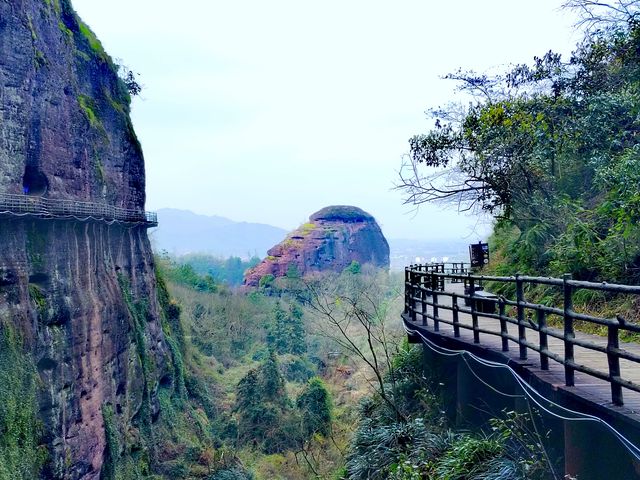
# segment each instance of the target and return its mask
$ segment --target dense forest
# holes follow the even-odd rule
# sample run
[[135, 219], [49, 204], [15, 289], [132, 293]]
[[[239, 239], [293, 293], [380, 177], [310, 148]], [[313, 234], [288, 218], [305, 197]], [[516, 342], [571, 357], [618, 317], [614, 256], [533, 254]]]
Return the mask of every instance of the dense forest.
[[[240, 479], [402, 479], [485, 478], [502, 479], [547, 478], [549, 467], [539, 446], [528, 439], [527, 418], [514, 414], [492, 421], [489, 433], [459, 431], [448, 423], [439, 382], [425, 371], [421, 347], [410, 347], [398, 320], [402, 303], [401, 276], [354, 263], [340, 274], [329, 273], [303, 279], [294, 274], [264, 283], [259, 289], [247, 292], [216, 284], [210, 276], [201, 276], [166, 256], [157, 259], [162, 291], [172, 294], [165, 299], [178, 335], [184, 366], [184, 395], [178, 405], [187, 413], [186, 422], [168, 396], [162, 412], [169, 412], [164, 453], [155, 471], [176, 478]], [[193, 418], [199, 418], [198, 435], [193, 435]]]

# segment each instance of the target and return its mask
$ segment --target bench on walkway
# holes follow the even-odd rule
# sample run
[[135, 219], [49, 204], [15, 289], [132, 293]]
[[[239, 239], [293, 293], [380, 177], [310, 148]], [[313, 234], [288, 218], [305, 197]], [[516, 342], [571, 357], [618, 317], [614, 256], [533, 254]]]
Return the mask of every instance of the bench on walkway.
[[[475, 287], [473, 295], [475, 298], [474, 304], [476, 312], [483, 313], [496, 313], [496, 305], [499, 297], [495, 294], [484, 290], [483, 287]], [[465, 306], [471, 306], [471, 298], [465, 298]], [[471, 295], [469, 287], [465, 287], [465, 295]]]

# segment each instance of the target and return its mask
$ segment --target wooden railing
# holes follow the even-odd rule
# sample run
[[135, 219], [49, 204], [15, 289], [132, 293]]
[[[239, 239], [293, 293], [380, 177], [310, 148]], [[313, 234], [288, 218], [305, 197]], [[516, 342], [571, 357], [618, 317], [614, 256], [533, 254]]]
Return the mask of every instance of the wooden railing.
[[[581, 289], [619, 294], [640, 295], [640, 286], [633, 286], [577, 281], [566, 275], [561, 279], [517, 275], [512, 277], [483, 276], [443, 273], [423, 264], [405, 268], [405, 318], [416, 324], [419, 316], [424, 326], [431, 320], [433, 330], [437, 332], [442, 323], [452, 326], [455, 337], [459, 337], [461, 329], [472, 330], [474, 343], [481, 343], [480, 334], [501, 337], [502, 351], [509, 351], [510, 341], [518, 345], [520, 360], [527, 360], [528, 349], [539, 353], [541, 370], [549, 370], [549, 359], [564, 365], [565, 384], [572, 387], [575, 383], [575, 371], [581, 372], [610, 383], [612, 402], [616, 405], [623, 405], [622, 387], [640, 393], [640, 384], [621, 378], [620, 359], [640, 364], [640, 355], [620, 348], [620, 330], [640, 334], [640, 325], [630, 322], [620, 316], [606, 318], [575, 312], [573, 308], [573, 295], [576, 290]], [[525, 288], [531, 285], [546, 285], [561, 289], [562, 308], [528, 302], [525, 297]], [[576, 320], [604, 327], [607, 332], [606, 346], [588, 340], [575, 338], [575, 324]], [[607, 355], [608, 367], [606, 371], [576, 363], [573, 350], [576, 346]], [[480, 284], [491, 282], [498, 285], [512, 284], [511, 291], [515, 290], [515, 298], [511, 299], [477, 290]], [[448, 281], [465, 282], [464, 294], [445, 291], [444, 285]], [[548, 341], [549, 336], [563, 341], [564, 353], [560, 355], [549, 350]], [[496, 319], [496, 329], [479, 326], [479, 318]], [[555, 316], [563, 322], [560, 329], [550, 328], [547, 321], [549, 316]], [[471, 315], [471, 324], [460, 322], [461, 314]], [[440, 310], [451, 310], [450, 320], [439, 314]], [[509, 326], [515, 327], [517, 333], [510, 333]]]
[[82, 220], [112, 221], [143, 224], [148, 227], [155, 227], [158, 223], [156, 213], [121, 208], [106, 204], [86, 202], [64, 199], [54, 199], [36, 196], [8, 194], [0, 194], [0, 214], [16, 216], [23, 216], [30, 215], [45, 218], [76, 218]]

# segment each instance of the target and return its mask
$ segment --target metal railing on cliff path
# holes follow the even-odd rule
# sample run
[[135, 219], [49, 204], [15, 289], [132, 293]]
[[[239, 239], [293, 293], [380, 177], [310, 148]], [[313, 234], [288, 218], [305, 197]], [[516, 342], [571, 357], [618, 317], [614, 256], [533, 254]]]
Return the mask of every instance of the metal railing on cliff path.
[[45, 197], [0, 193], [0, 215], [7, 215], [21, 217], [30, 216], [49, 219], [73, 219], [81, 221], [102, 221], [110, 224], [119, 222], [143, 225], [148, 228], [158, 226], [157, 213], [127, 209], [105, 204], [63, 199], [53, 199]]
[[[442, 264], [432, 265], [413, 265], [405, 268], [405, 305], [403, 317], [407, 327], [447, 336], [449, 332], [441, 332], [441, 324], [451, 326], [454, 338], [460, 338], [463, 330], [473, 333], [466, 341], [491, 346], [492, 342], [498, 350], [509, 352], [510, 344], [517, 344], [519, 360], [526, 360], [530, 350], [539, 354], [540, 370], [550, 370], [549, 359], [563, 367], [565, 384], [570, 387], [576, 384], [575, 373], [579, 372], [609, 383], [612, 404], [623, 405], [623, 388], [640, 393], [640, 345], [632, 343], [621, 344], [620, 332], [627, 332], [632, 335], [640, 333], [640, 326], [617, 315], [610, 319], [574, 311], [573, 301], [576, 291], [583, 289], [608, 295], [625, 294], [637, 296], [634, 300], [640, 302], [640, 286], [635, 286], [577, 281], [566, 274], [562, 279], [516, 275], [511, 277], [483, 276], [454, 272]], [[557, 297], [562, 299], [562, 307], [531, 303], [525, 299], [525, 291], [536, 284], [558, 289]], [[492, 282], [496, 285], [509, 286], [511, 291], [515, 291], [515, 299], [493, 294], [477, 289], [484, 282]], [[607, 333], [606, 338], [577, 332], [575, 327], [577, 321], [587, 325], [596, 326]], [[553, 317], [558, 328], [549, 327], [548, 318]]]

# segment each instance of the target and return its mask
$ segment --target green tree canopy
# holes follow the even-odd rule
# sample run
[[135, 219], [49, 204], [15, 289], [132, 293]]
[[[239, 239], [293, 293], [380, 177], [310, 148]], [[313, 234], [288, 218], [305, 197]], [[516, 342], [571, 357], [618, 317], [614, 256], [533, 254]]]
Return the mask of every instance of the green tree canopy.
[[301, 414], [302, 432], [305, 438], [309, 438], [315, 434], [319, 434], [326, 436], [330, 434], [333, 414], [333, 408], [331, 396], [325, 385], [320, 378], [315, 377], [310, 379], [304, 389], [297, 398], [296, 404]]
[[556, 274], [571, 270], [579, 277], [589, 279], [629, 280], [640, 276], [640, 178], [640, 46], [639, 1], [614, 2], [603, 12], [593, 13], [602, 3], [575, 0], [567, 5], [594, 15], [584, 15], [589, 26], [584, 38], [567, 61], [553, 51], [534, 59], [533, 65], [519, 65], [504, 74], [493, 77], [460, 71], [446, 77], [459, 82], [461, 90], [471, 95], [471, 104], [432, 111], [436, 123], [431, 131], [411, 138], [407, 164], [401, 175], [400, 187], [407, 193], [406, 202], [416, 204], [438, 201], [454, 203], [462, 210], [484, 210], [496, 216], [504, 233], [515, 232], [514, 239], [508, 243], [506, 253], [521, 269]]
[[282, 451], [291, 445], [295, 440], [295, 436], [288, 431], [291, 427], [291, 402], [288, 397], [285, 388], [285, 382], [280, 372], [276, 356], [272, 351], [269, 356], [260, 366], [249, 371], [239, 382], [236, 391], [236, 401], [234, 409], [238, 423], [238, 440], [244, 444], [252, 444], [259, 447], [267, 453]]
[[303, 319], [303, 311], [295, 302], [291, 302], [286, 311], [282, 306], [279, 300], [274, 307], [271, 321], [268, 326], [267, 343], [280, 354], [290, 353], [296, 355], [301, 355], [305, 353], [307, 349]]

